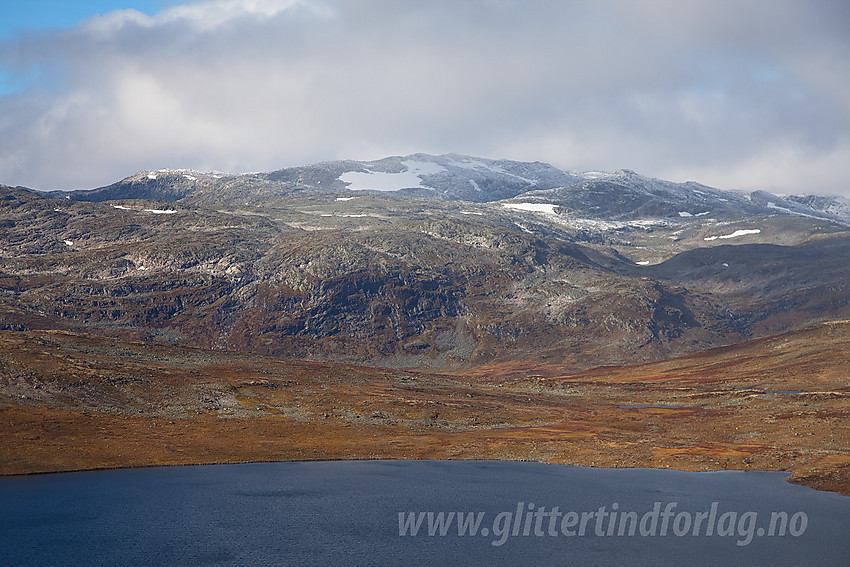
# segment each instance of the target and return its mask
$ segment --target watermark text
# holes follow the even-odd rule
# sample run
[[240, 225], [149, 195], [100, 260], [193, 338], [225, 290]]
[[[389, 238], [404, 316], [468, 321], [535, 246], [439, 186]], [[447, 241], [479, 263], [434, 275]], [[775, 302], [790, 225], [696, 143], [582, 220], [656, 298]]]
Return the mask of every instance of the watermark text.
[[641, 511], [621, 510], [618, 503], [584, 511], [562, 511], [559, 506], [549, 508], [532, 503], [518, 502], [515, 510], [498, 512], [489, 519], [487, 512], [425, 511], [398, 512], [399, 537], [413, 537], [478, 536], [491, 539], [491, 545], [498, 547], [503, 545], [512, 537], [665, 537], [733, 537], [737, 546], [748, 546], [755, 537], [798, 537], [804, 534], [808, 525], [808, 515], [801, 511], [794, 512], [774, 511], [765, 517], [754, 511], [741, 512], [721, 509], [719, 502], [713, 502], [706, 510], [694, 511], [680, 509], [677, 502], [659, 502], [654, 503], [651, 509]]

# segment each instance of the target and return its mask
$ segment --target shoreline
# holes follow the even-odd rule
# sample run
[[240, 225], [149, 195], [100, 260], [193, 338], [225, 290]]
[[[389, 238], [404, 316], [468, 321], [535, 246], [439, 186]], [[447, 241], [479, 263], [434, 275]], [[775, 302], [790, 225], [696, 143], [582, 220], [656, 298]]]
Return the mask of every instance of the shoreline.
[[166, 462], [146, 462], [81, 465], [72, 468], [62, 467], [46, 469], [34, 466], [27, 470], [23, 469], [9, 471], [5, 463], [0, 462], [0, 478], [13, 478], [71, 473], [171, 467], [194, 467], [247, 464], [283, 463], [336, 462], [405, 461], [503, 462], [523, 462], [585, 468], [675, 470], [683, 472], [769, 472], [782, 473], [784, 482], [808, 487], [814, 490], [829, 492], [850, 497], [850, 482], [830, 482], [830, 476], [835, 474], [836, 470], [801, 470], [746, 468], [731, 468], [696, 466], [692, 463], [677, 467], [666, 464], [636, 464], [625, 466], [612, 463], [602, 455], [595, 455], [593, 461], [583, 460], [538, 460], [526, 458], [501, 458], [497, 455], [492, 454], [464, 457], [441, 456], [433, 453], [425, 455], [394, 455], [386, 454], [370, 456], [344, 455], [322, 457], [318, 456], [295, 458], [237, 458], [201, 459]]
[[399, 459], [527, 461], [590, 467], [671, 469], [687, 471], [754, 470], [787, 472], [792, 483], [850, 496], [850, 389], [846, 377], [850, 323], [820, 326], [672, 360], [627, 367], [609, 367], [565, 375], [536, 365], [533, 374], [515, 365], [485, 367], [473, 374], [438, 374], [223, 353], [144, 343], [118, 343], [96, 336], [48, 332], [0, 332], [0, 347], [5, 365], [0, 371], [0, 476], [141, 467], [261, 462]]

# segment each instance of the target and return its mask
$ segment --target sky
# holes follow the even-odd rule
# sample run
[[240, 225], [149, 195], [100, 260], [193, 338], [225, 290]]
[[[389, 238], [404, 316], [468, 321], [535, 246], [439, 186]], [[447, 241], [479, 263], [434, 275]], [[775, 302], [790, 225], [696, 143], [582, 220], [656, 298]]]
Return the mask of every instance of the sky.
[[144, 169], [177, 168], [230, 172], [265, 171], [335, 159], [371, 159], [420, 152], [547, 162], [570, 171], [631, 169], [645, 175], [677, 181], [692, 180], [725, 189], [850, 195], [850, 3], [846, 0], [609, 0], [433, 0], [426, 2], [387, 0], [99, 0], [0, 0], [0, 183], [45, 190], [101, 187]]

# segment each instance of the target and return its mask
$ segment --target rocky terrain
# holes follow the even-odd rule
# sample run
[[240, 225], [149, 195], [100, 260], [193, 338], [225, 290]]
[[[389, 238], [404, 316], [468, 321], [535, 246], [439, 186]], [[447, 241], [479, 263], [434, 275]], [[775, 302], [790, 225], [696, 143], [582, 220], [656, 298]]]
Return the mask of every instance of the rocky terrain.
[[[778, 429], [753, 429], [731, 391], [715, 395], [713, 378], [685, 381], [709, 410], [668, 411], [681, 377], [658, 389], [659, 365], [675, 363], [692, 375], [710, 352], [717, 380], [747, 388], [773, 365], [740, 367], [711, 348], [734, 348], [760, 364], [773, 353], [769, 336], [819, 337], [824, 323], [850, 319], [850, 208], [842, 198], [741, 193], [647, 178], [632, 172], [564, 172], [546, 164], [419, 154], [370, 162], [340, 161], [243, 176], [175, 169], [145, 172], [92, 191], [40, 193], [23, 188], [0, 187], [0, 327], [5, 345], [0, 355], [0, 414], [17, 437], [53, 415], [57, 431], [28, 441], [32, 457], [3, 456], [5, 472], [119, 465], [132, 427], [155, 427], [165, 448], [171, 431], [188, 444], [182, 457], [149, 447], [123, 465], [216, 460], [214, 450], [202, 459], [201, 445], [217, 444], [223, 460], [389, 456], [493, 456], [618, 464], [591, 450], [606, 420], [630, 415], [643, 425], [636, 437], [648, 442], [650, 414], [676, 423], [648, 447], [672, 447], [686, 433], [684, 424], [710, 415], [719, 431], [747, 423], [759, 447], [768, 446]], [[800, 425], [822, 414], [839, 419], [849, 378], [832, 369], [828, 382], [767, 389], [838, 392], [833, 396], [804, 398], [816, 407], [797, 416]], [[493, 447], [538, 435], [549, 453], [474, 452], [434, 449], [442, 435], [489, 439], [498, 430]], [[269, 419], [305, 441], [301, 449], [259, 440], [251, 451], [223, 448], [239, 435], [228, 424], [265, 428]], [[696, 445], [665, 465], [720, 466], [792, 467], [789, 460], [738, 462], [739, 449], [699, 451]], [[452, 409], [410, 413], [387, 425], [402, 394], [374, 395], [388, 384], [428, 384], [411, 398], [423, 407], [448, 404]], [[87, 418], [107, 430], [117, 429], [119, 452], [74, 453], [89, 434]], [[564, 412], [580, 415], [589, 445], [556, 447]], [[818, 351], [818, 362], [839, 369], [842, 334]], [[760, 419], [801, 400], [764, 394], [770, 403], [758, 405]], [[283, 404], [281, 395], [299, 390], [264, 377], [268, 372], [311, 387]], [[841, 452], [833, 448], [794, 470], [815, 470]], [[65, 464], [48, 465], [53, 445], [64, 447]], [[468, 396], [487, 404], [450, 405], [448, 399]], [[352, 449], [371, 430], [373, 451]], [[77, 350], [84, 342], [95, 355], [87, 367]], [[617, 401], [666, 407], [610, 409]], [[169, 361], [161, 382], [151, 374], [161, 358]], [[779, 452], [803, 445], [784, 433]], [[661, 453], [651, 451], [630, 463], [648, 465]], [[333, 439], [307, 451], [322, 430]], [[795, 339], [796, 356], [805, 356], [806, 341]], [[377, 409], [354, 410], [365, 401]], [[356, 425], [354, 438], [340, 432]], [[848, 437], [839, 427], [837, 446]]]

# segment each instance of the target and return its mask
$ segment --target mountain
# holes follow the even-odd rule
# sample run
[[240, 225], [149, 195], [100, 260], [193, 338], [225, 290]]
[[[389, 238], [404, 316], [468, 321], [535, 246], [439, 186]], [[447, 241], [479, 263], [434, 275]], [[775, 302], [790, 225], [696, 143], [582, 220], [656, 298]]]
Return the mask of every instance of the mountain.
[[423, 153], [401, 157], [391, 157], [371, 162], [335, 161], [262, 173], [231, 175], [183, 170], [159, 170], [139, 173], [106, 187], [93, 190], [54, 192], [53, 196], [85, 201], [100, 201], [124, 198], [154, 199], [173, 201], [186, 200], [194, 204], [268, 204], [269, 200], [300, 192], [373, 191], [393, 192], [404, 196], [479, 202], [493, 201], [515, 196], [535, 188], [552, 188], [574, 183], [582, 178], [541, 162], [530, 163], [455, 155], [431, 156]]
[[630, 170], [621, 170], [612, 174], [585, 174], [586, 179], [567, 186], [526, 192], [521, 197], [524, 201], [556, 204], [560, 213], [605, 220], [632, 220], [644, 218], [663, 218], [696, 219], [703, 217], [725, 220], [737, 220], [748, 217], [780, 213], [795, 214], [838, 221], [847, 220], [839, 214], [833, 214], [824, 210], [816, 210], [797, 203], [791, 204], [780, 198], [761, 191], [749, 194], [720, 190], [693, 182], [677, 183], [641, 176]]
[[248, 211], [200, 209], [156, 202], [88, 203], [45, 199], [9, 190], [0, 210], [6, 220], [1, 280], [5, 294], [0, 302], [6, 329], [58, 328], [212, 348], [227, 348], [260, 353], [403, 366], [468, 364], [534, 353], [576, 359], [578, 365], [617, 361], [625, 351], [652, 360], [672, 350], [711, 346], [737, 335], [726, 316], [704, 299], [677, 288], [635, 276], [633, 263], [554, 234], [545, 240], [519, 228], [502, 210], [468, 211], [468, 204], [387, 200], [381, 195], [362, 197], [363, 201], [338, 201], [333, 196], [293, 202], [293, 208]]
[[0, 321], [5, 329], [62, 329], [205, 348], [402, 367], [470, 368], [495, 362], [561, 360], [568, 368], [658, 360], [850, 315], [847, 232], [841, 209], [816, 200], [782, 198], [764, 193], [745, 194], [643, 177], [626, 169], [612, 174], [563, 172], [549, 165], [459, 156], [417, 154], [368, 162], [340, 161], [257, 174], [230, 175], [179, 170], [144, 172], [102, 189], [46, 195], [5, 187], [0, 207], [2, 223]]
[[582, 218], [613, 220], [658, 219], [696, 219], [707, 216], [716, 219], [729, 220], [761, 215], [797, 215], [850, 224], [850, 204], [838, 197], [808, 196], [781, 197], [762, 191], [745, 193], [715, 189], [694, 182], [676, 183], [642, 176], [630, 170], [621, 170], [615, 173], [562, 171], [548, 164], [498, 160], [452, 154], [442, 155], [414, 154], [366, 162], [336, 161], [259, 173], [233, 175], [182, 170], [161, 170], [141, 172], [108, 186], [92, 190], [49, 193], [52, 197], [97, 202], [120, 199], [143, 199], [185, 203], [197, 206], [236, 205], [268, 206], [287, 196], [320, 193], [360, 194], [375, 192], [402, 197], [485, 203], [512, 199], [537, 205], [553, 205], [546, 210], [556, 214]]

